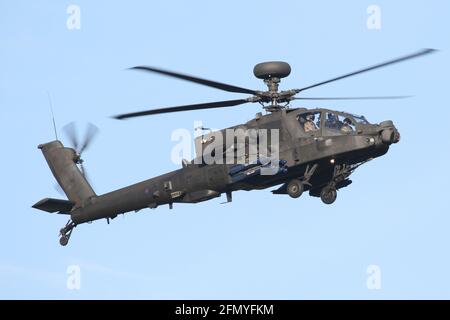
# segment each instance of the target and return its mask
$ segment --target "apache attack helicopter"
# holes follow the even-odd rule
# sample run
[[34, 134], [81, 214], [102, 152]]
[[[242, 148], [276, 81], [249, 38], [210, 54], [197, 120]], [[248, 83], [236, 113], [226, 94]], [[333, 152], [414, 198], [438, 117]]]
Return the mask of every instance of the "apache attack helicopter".
[[[192, 161], [183, 160], [182, 168], [103, 195], [96, 194], [85, 177], [81, 154], [88, 146], [95, 132], [91, 127], [85, 141], [80, 145], [72, 129], [68, 130], [74, 148], [65, 147], [58, 139], [39, 146], [55, 178], [67, 196], [68, 200], [45, 198], [32, 207], [49, 212], [69, 215], [70, 219], [60, 231], [60, 244], [66, 246], [74, 227], [83, 223], [105, 218], [108, 222], [119, 214], [167, 204], [171, 209], [174, 203], [198, 203], [226, 194], [228, 203], [232, 201], [232, 192], [240, 190], [252, 190], [278, 186], [272, 194], [286, 194], [293, 198], [298, 198], [307, 190], [311, 196], [320, 197], [325, 204], [332, 204], [336, 199], [338, 190], [351, 184], [349, 177], [355, 169], [368, 161], [385, 154], [391, 145], [400, 141], [400, 133], [390, 120], [373, 125], [363, 116], [326, 109], [289, 108], [289, 103], [295, 100], [402, 99], [405, 96], [375, 97], [347, 97], [325, 98], [295, 97], [301, 92], [339, 80], [434, 52], [434, 49], [424, 49], [418, 52], [298, 89], [278, 91], [280, 80], [290, 74], [291, 69], [288, 63], [276, 61], [260, 63], [254, 67], [254, 75], [267, 85], [268, 91], [258, 91], [146, 66], [139, 66], [132, 69], [160, 74], [231, 92], [250, 94], [248, 98], [156, 109], [119, 115], [113, 118], [121, 119], [172, 112], [228, 107], [249, 103], [261, 103], [267, 114], [257, 113], [255, 118], [243, 124], [201, 136], [196, 138], [196, 146], [207, 147], [215, 142], [215, 137], [225, 134], [226, 130], [235, 129], [252, 130], [278, 130], [277, 153], [276, 161], [267, 161], [271, 156], [256, 153], [252, 161], [236, 162], [238, 156], [232, 156], [234, 161], [207, 163], [201, 150]], [[223, 156], [239, 147], [234, 136], [224, 147]], [[248, 142], [244, 139], [244, 160], [250, 160]], [[273, 169], [271, 174], [262, 174], [264, 169]]]

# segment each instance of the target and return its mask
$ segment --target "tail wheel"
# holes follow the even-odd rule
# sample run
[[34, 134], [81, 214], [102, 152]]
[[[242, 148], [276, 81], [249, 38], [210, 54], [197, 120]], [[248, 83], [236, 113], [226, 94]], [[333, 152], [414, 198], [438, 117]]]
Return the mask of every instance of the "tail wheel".
[[290, 181], [287, 186], [287, 192], [289, 196], [293, 198], [297, 198], [301, 196], [304, 190], [304, 186], [302, 182], [301, 181], [297, 179], [294, 179]]
[[69, 238], [68, 236], [61, 236], [59, 241], [61, 246], [66, 246], [68, 244]]
[[336, 188], [330, 186], [326, 186], [321, 190], [320, 197], [323, 203], [328, 204], [330, 204], [334, 203], [337, 197], [337, 192]]
[[74, 227], [76, 227], [76, 224], [70, 220], [69, 220], [66, 225], [65, 227], [60, 230], [60, 239], [59, 241], [61, 246], [66, 246], [68, 243]]

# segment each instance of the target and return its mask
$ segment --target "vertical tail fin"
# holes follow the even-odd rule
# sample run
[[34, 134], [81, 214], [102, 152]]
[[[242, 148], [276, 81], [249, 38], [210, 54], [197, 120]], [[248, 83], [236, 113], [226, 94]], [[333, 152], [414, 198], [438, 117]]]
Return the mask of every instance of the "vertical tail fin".
[[75, 203], [75, 207], [81, 207], [87, 200], [96, 195], [94, 191], [76, 164], [78, 157], [74, 149], [65, 147], [59, 140], [56, 140], [48, 143], [39, 145], [38, 148], [41, 149], [44, 156], [52, 172], [58, 183], [62, 188], [70, 201]]

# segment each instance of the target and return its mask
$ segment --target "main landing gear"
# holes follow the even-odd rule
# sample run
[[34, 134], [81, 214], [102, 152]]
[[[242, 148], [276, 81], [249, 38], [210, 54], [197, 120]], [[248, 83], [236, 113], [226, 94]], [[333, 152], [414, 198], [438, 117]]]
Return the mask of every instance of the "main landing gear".
[[310, 167], [309, 164], [305, 170], [304, 175], [300, 178], [295, 178], [284, 184], [276, 190], [272, 190], [272, 194], [287, 194], [293, 198], [298, 198], [303, 194], [304, 190], [309, 190], [309, 195], [316, 197], [320, 197], [323, 203], [327, 204], [331, 204], [335, 202], [337, 198], [337, 190], [346, 187], [353, 182], [348, 178], [353, 172], [357, 168], [372, 159], [369, 159], [357, 164], [337, 164], [332, 168], [327, 168], [313, 181], [314, 185], [309, 182], [318, 167], [318, 163]]
[[344, 164], [334, 166], [333, 176], [330, 182], [321, 189], [320, 193], [320, 197], [323, 203], [327, 204], [331, 204], [335, 202], [337, 198], [337, 191], [338, 187], [348, 185], [344, 183], [350, 180], [346, 180], [351, 174], [360, 164], [355, 166]]
[[298, 179], [293, 179], [288, 183], [286, 191], [290, 197], [295, 198], [297, 198], [301, 196], [304, 190], [304, 186], [302, 182]]
[[331, 204], [334, 203], [337, 197], [337, 190], [334, 185], [330, 184], [324, 187], [323, 187], [320, 193], [320, 197], [323, 203], [327, 204]]
[[319, 165], [315, 164], [310, 168], [309, 165], [306, 167], [305, 172], [302, 178], [300, 179], [294, 179], [292, 180], [287, 184], [286, 191], [289, 196], [293, 198], [297, 198], [301, 196], [304, 190], [304, 186], [307, 185], [311, 186], [310, 182], [309, 181], [311, 177], [314, 173], [318, 166]]
[[70, 220], [69, 220], [66, 225], [65, 227], [60, 230], [60, 245], [65, 246], [67, 245], [74, 227], [76, 227], [76, 224]]

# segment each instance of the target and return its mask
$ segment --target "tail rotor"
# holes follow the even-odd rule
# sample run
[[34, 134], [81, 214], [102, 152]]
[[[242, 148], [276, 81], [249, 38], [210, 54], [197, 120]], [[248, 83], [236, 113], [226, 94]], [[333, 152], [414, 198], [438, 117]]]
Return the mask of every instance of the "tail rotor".
[[81, 157], [83, 153], [89, 148], [92, 142], [98, 134], [99, 130], [96, 126], [91, 123], [88, 123], [86, 129], [85, 134], [83, 140], [80, 141], [78, 131], [75, 123], [72, 122], [64, 126], [63, 130], [69, 140], [71, 145], [76, 153], [76, 158], [73, 160], [78, 164], [83, 175], [86, 179], [86, 170], [84, 166], [84, 161]]

